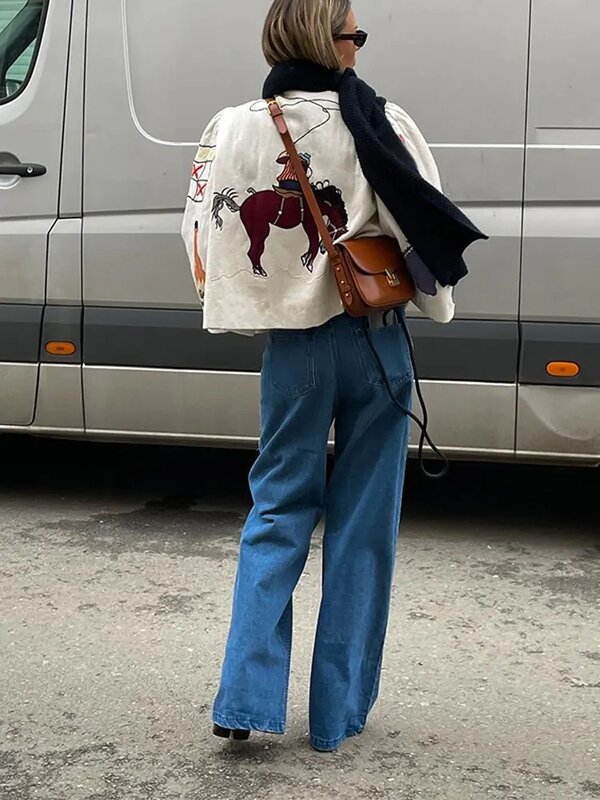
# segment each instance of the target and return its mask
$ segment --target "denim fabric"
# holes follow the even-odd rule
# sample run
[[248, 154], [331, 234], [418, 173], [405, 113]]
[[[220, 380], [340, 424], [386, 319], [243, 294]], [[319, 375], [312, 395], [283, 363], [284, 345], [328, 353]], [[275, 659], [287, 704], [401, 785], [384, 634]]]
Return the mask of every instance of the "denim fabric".
[[[260, 454], [249, 476], [254, 503], [242, 535], [231, 626], [213, 719], [223, 727], [281, 733], [285, 731], [292, 630], [292, 594], [303, 571], [314, 529], [324, 515], [322, 599], [314, 649], [310, 693], [310, 732], [312, 744], [320, 750], [335, 750], [346, 737], [362, 732], [378, 694], [395, 559], [410, 421], [391, 401], [377, 363], [367, 343], [363, 323], [344, 314], [313, 330], [272, 332], [263, 359]], [[396, 325], [371, 331], [372, 338], [399, 401], [410, 409], [413, 380], [408, 348], [402, 328]], [[335, 420], [335, 466], [327, 483], [328, 434]]]

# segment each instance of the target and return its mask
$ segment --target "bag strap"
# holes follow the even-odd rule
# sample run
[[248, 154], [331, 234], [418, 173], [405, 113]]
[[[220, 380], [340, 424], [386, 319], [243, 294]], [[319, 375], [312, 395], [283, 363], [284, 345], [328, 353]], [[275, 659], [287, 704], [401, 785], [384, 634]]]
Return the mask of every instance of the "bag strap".
[[290, 134], [282, 109], [275, 98], [269, 98], [267, 102], [269, 112], [282, 138], [307, 202], [325, 247], [333, 264], [341, 261], [341, 257], [335, 246], [315, 195], [299, 156], [297, 149]]
[[[418, 397], [422, 407], [424, 420], [422, 422], [398, 401], [394, 393], [383, 364], [371, 339], [368, 318], [363, 319], [368, 343], [379, 366], [386, 387], [392, 401], [399, 409], [416, 423], [421, 431], [418, 454], [421, 470], [427, 478], [437, 479], [445, 477], [449, 470], [449, 462], [442, 452], [435, 446], [428, 433], [428, 413], [420, 387], [412, 342], [403, 314], [396, 308], [394, 312], [398, 324], [402, 325], [407, 340], [414, 373]], [[267, 101], [269, 112], [282, 138], [307, 202], [331, 261], [335, 275], [342, 266], [343, 260], [333, 241], [317, 200], [289, 131], [281, 108], [276, 99], [270, 97]], [[435, 454], [443, 463], [439, 472], [431, 472], [424, 466], [424, 446], [427, 441]]]

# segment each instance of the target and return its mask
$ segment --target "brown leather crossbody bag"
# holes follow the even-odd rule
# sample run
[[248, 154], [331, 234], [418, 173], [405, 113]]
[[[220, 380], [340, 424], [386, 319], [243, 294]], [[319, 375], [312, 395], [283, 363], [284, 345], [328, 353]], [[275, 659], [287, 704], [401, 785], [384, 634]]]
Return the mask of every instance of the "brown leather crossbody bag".
[[281, 107], [275, 99], [268, 99], [268, 108], [282, 138], [323, 243], [329, 256], [333, 272], [345, 310], [353, 317], [363, 317], [374, 311], [384, 312], [397, 308], [413, 299], [415, 295], [415, 285], [407, 266], [399, 244], [395, 238], [385, 236], [357, 238], [335, 244], [287, 126]]

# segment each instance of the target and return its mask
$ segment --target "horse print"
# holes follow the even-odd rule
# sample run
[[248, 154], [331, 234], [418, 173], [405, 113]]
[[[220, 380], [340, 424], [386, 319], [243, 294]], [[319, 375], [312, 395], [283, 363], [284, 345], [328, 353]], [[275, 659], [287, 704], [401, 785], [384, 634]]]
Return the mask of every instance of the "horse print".
[[[221, 213], [225, 207], [233, 214], [238, 214], [250, 240], [248, 255], [254, 275], [261, 277], [269, 277], [261, 263], [272, 226], [289, 231], [302, 225], [308, 238], [308, 248], [301, 258], [302, 264], [309, 272], [313, 272], [315, 259], [322, 245], [317, 227], [293, 170], [283, 155], [276, 162], [285, 166], [278, 180], [278, 185], [269, 190], [257, 191], [251, 188], [247, 190], [249, 196], [241, 205], [237, 203], [238, 195], [233, 189], [228, 188], [214, 194], [212, 216], [218, 230], [222, 230], [224, 224]], [[348, 214], [341, 190], [327, 181], [311, 184], [332, 238], [347, 232]], [[310, 154], [302, 154], [301, 161], [310, 178]]]

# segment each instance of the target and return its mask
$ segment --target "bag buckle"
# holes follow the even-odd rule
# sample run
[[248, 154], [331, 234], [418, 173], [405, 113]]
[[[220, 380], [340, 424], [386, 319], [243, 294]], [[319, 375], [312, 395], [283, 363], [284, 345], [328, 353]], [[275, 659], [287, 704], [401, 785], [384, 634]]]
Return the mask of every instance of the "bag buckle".
[[393, 272], [386, 268], [385, 273], [390, 287], [395, 288], [400, 286], [401, 282], [397, 272]]
[[283, 112], [276, 99], [272, 98], [272, 99], [267, 100], [267, 104], [270, 115], [271, 115], [280, 134], [284, 135], [288, 133], [288, 129], [287, 124], [283, 115]]

